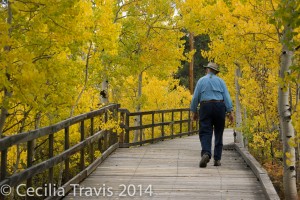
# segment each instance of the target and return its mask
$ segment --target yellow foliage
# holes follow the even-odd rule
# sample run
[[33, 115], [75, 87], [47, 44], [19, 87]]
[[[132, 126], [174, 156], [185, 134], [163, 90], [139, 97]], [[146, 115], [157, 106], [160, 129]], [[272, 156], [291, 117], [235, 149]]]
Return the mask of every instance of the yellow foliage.
[[143, 88], [142, 87], [143, 94], [140, 100], [136, 100], [137, 92], [136, 88], [137, 84], [137, 80], [133, 77], [128, 77], [125, 81], [126, 88], [121, 88], [125, 91], [122, 92], [124, 96], [116, 100], [120, 103], [122, 107], [129, 109], [131, 111], [135, 111], [135, 106], [136, 108], [137, 103], [141, 103], [142, 107], [142, 110], [146, 111], [149, 110], [172, 109], [173, 108], [184, 108], [189, 107], [191, 96], [188, 90], [179, 85], [179, 81], [174, 79], [170, 78], [163, 80], [161, 80], [154, 76], [148, 76], [146, 73], [144, 77]]
[[[192, 32], [196, 35], [201, 34], [208, 34], [210, 38], [209, 50], [201, 52], [203, 56], [209, 60], [213, 60], [221, 66], [221, 76], [227, 84], [229, 91], [232, 96], [239, 90], [239, 94], [238, 99], [241, 104], [241, 111], [243, 123], [241, 129], [250, 143], [250, 147], [257, 150], [260, 149], [267, 152], [273, 147], [269, 145], [279, 137], [277, 131], [279, 126], [277, 105], [278, 103], [278, 81], [279, 58], [282, 46], [278, 37], [278, 29], [270, 20], [273, 16], [272, 10], [278, 6], [278, 2], [258, 1], [241, 1], [237, 0], [229, 1], [215, 1], [211, 2], [203, 0], [199, 1], [193, 0], [186, 0], [179, 3], [179, 11], [183, 18], [183, 22], [188, 30]], [[293, 119], [295, 126], [299, 123], [299, 116], [294, 114]], [[293, 79], [297, 79], [298, 74], [297, 72], [288, 78]], [[236, 77], [236, 73], [237, 68], [241, 73], [241, 77]], [[282, 80], [282, 82], [287, 82], [290, 80]], [[237, 99], [233, 98], [234, 104]], [[237, 79], [238, 87], [235, 84]]]

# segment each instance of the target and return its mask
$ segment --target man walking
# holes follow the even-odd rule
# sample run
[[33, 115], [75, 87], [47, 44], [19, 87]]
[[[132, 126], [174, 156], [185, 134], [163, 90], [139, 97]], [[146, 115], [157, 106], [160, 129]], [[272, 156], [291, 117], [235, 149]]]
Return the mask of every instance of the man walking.
[[[199, 166], [202, 168], [206, 167], [212, 156], [211, 150], [213, 130], [215, 135], [214, 160], [214, 166], [220, 166], [221, 164], [220, 159], [221, 161], [223, 142], [223, 134], [225, 123], [225, 119], [226, 111], [229, 115], [229, 119], [232, 124], [233, 120], [232, 102], [228, 91], [225, 82], [220, 78], [216, 75], [219, 71], [219, 66], [211, 61], [206, 67], [206, 75], [200, 79], [197, 83], [191, 103], [191, 109], [193, 116], [193, 120], [199, 120], [200, 124], [199, 136], [202, 148], [201, 155], [201, 160]], [[197, 109], [200, 102], [200, 110], [198, 116]]]

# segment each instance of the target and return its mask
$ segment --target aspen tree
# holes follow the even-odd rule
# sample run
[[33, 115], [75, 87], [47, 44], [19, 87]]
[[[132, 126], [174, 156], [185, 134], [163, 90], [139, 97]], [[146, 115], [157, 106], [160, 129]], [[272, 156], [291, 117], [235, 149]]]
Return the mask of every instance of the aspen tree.
[[[181, 38], [183, 35], [178, 27], [176, 17], [174, 17], [175, 10], [172, 6], [173, 1], [169, 0], [144, 0], [140, 1], [125, 1], [120, 7], [119, 15], [124, 14], [124, 16], [117, 16], [118, 21], [124, 27], [120, 35], [120, 40], [119, 59], [120, 65], [126, 66], [127, 70], [123, 72], [123, 75], [128, 76], [128, 72], [131, 75], [135, 74], [136, 78], [135, 99], [135, 111], [141, 111], [143, 104], [143, 79], [144, 74], [155, 75], [162, 78], [168, 76], [177, 70], [180, 65], [180, 60], [184, 59], [183, 52], [183, 48]], [[135, 131], [133, 142], [136, 142], [139, 137], [139, 130]], [[138, 115], [133, 123], [137, 126], [141, 123]]]
[[280, 121], [280, 126], [282, 134], [283, 144], [283, 158], [284, 163], [283, 184], [284, 188], [285, 198], [294, 200], [298, 199], [297, 189], [296, 184], [296, 169], [295, 148], [291, 143], [295, 136], [295, 132], [294, 128], [292, 124], [292, 107], [290, 93], [290, 83], [286, 80], [291, 72], [291, 67], [293, 64], [294, 49], [293, 36], [294, 28], [297, 28], [293, 22], [295, 15], [296, 9], [299, 9], [300, 5], [298, 1], [290, 0], [282, 0], [279, 5], [278, 9], [276, 13], [278, 22], [277, 26], [283, 26], [277, 28], [279, 29], [283, 28], [281, 34], [278, 35], [282, 45], [282, 48], [280, 58], [280, 66], [279, 75], [281, 82], [278, 89], [278, 109]]

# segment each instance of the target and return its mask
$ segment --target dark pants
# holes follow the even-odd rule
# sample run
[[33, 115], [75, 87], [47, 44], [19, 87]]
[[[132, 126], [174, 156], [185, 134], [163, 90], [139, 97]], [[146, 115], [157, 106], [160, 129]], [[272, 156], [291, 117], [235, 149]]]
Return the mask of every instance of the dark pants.
[[222, 151], [223, 143], [223, 134], [225, 123], [226, 108], [224, 103], [222, 102], [207, 102], [209, 103], [204, 103], [200, 104], [200, 112], [199, 110], [200, 122], [199, 120], [200, 125], [199, 136], [202, 148], [201, 156], [205, 155], [203, 154], [208, 154], [211, 159], [212, 152], [211, 154], [212, 137], [213, 133], [214, 130], [215, 138], [214, 159], [217, 160], [221, 160]]

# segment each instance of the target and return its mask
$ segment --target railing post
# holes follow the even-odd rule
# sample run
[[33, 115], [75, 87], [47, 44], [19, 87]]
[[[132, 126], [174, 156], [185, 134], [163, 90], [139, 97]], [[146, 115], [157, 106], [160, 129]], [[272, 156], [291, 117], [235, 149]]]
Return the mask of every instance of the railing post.
[[[116, 143], [116, 135], [117, 133], [112, 130], [110, 130], [109, 133], [109, 146], [110, 146]], [[118, 115], [116, 113], [117, 107], [114, 106], [112, 109], [112, 117], [111, 117], [114, 121], [118, 121]]]
[[154, 116], [155, 112], [153, 110], [152, 115], [152, 136], [151, 140], [152, 138], [152, 142], [153, 144], [154, 134]]
[[[27, 168], [31, 167], [32, 166], [33, 158], [33, 141], [28, 141], [27, 144]], [[27, 179], [27, 183], [26, 186], [27, 188], [32, 187], [32, 178], [28, 178], [30, 179]]]
[[[91, 143], [90, 148], [90, 154], [89, 152], [90, 156], [90, 158], [91, 164], [94, 160], [94, 143]], [[90, 135], [91, 137], [94, 133], [94, 118], [93, 117], [89, 120], [91, 120], [90, 123], [91, 123], [90, 130]]]
[[126, 113], [125, 128], [125, 138], [124, 143], [129, 145], [129, 132], [130, 124], [129, 117], [130, 117], [129, 113]]
[[125, 113], [123, 112], [120, 113], [121, 127], [123, 127], [124, 129], [123, 128], [119, 136], [119, 143], [122, 145], [124, 142], [124, 135], [125, 123]]
[[188, 112], [188, 135], [190, 135], [191, 131], [191, 121], [192, 123], [191, 119], [190, 114], [190, 109]]
[[[180, 110], [180, 133], [182, 133], [182, 110]], [[181, 136], [180, 135], [180, 137], [181, 137]]]
[[[115, 109], [114, 107], [113, 117], [116, 122], [120, 121], [119, 120], [119, 117], [118, 112], [119, 114], [118, 108], [119, 110], [119, 105], [116, 105]], [[113, 138], [112, 136], [113, 141], [113, 145], [114, 144], [118, 142], [118, 135], [116, 130], [114, 133], [113, 131]]]
[[[53, 149], [54, 141], [54, 135], [53, 133], [49, 135], [49, 159], [53, 157], [54, 153], [53, 155], [54, 147]], [[48, 174], [49, 178], [47, 179], [49, 179], [48, 183], [51, 184], [53, 184], [53, 180], [54, 174], [53, 167], [52, 167], [50, 168], [49, 169], [49, 176]]]
[[[69, 149], [70, 145], [69, 140], [69, 127], [66, 127], [64, 131], [65, 135], [64, 148], [65, 151]], [[69, 178], [70, 174], [69, 159], [70, 158], [66, 158], [65, 161], [65, 179], [66, 183], [68, 181], [70, 177]]]
[[[143, 134], [143, 130], [144, 129], [140, 128], [140, 146], [142, 146]], [[143, 124], [142, 120], [142, 116], [144, 115], [140, 114], [140, 126], [141, 128]]]
[[102, 143], [103, 138], [100, 138], [98, 141], [98, 149], [102, 154], [103, 150]]
[[[102, 143], [103, 137], [101, 137], [100, 139], [99, 137], [98, 144], [98, 149], [102, 154], [103, 150], [103, 146]], [[99, 118], [100, 118], [100, 124], [102, 121], [103, 117], [102, 113]], [[101, 131], [100, 125], [99, 127], [99, 131]]]
[[172, 120], [171, 125], [171, 135], [172, 137], [170, 138], [173, 138], [174, 132], [174, 110], [172, 110], [172, 111], [171, 115], [172, 113], [171, 117], [171, 122]]
[[[108, 131], [106, 130], [104, 134], [104, 144], [103, 145], [104, 151], [106, 151], [108, 147]], [[107, 110], [104, 114], [104, 122], [106, 123], [108, 120]]]
[[165, 136], [164, 129], [164, 123], [163, 125], [164, 121], [164, 112], [162, 112], [162, 133], [161, 134], [163, 138]]
[[[1, 181], [5, 179], [7, 174], [7, 149], [3, 150], [1, 152]], [[2, 193], [4, 192], [0, 192], [0, 198], [1, 200], [6, 198], [5, 197]]]
[[1, 181], [5, 179], [7, 174], [7, 149], [3, 150], [1, 152]]
[[[85, 167], [85, 164], [84, 159], [85, 161], [84, 156], [84, 149], [83, 147], [80, 151], [80, 168], [81, 172]], [[84, 141], [84, 121], [81, 121], [80, 126], [80, 137], [81, 135], [80, 141]]]

